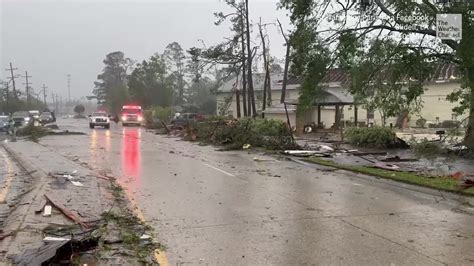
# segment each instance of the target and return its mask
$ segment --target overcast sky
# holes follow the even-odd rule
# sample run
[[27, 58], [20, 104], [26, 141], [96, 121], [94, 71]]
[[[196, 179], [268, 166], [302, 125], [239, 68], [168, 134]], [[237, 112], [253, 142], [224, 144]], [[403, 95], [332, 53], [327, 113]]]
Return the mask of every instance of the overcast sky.
[[[52, 91], [67, 98], [67, 74], [71, 74], [71, 98], [79, 98], [91, 94], [96, 76], [103, 68], [102, 61], [107, 53], [120, 50], [128, 57], [138, 61], [145, 59], [157, 52], [162, 53], [167, 43], [178, 41], [184, 49], [200, 45], [197, 39], [202, 39], [208, 47], [230, 35], [229, 26], [215, 26], [214, 11], [225, 11], [226, 7], [222, 0], [130, 0], [126, 1], [108, 0], [68, 0], [58, 1], [36, 0], [0, 0], [1, 30], [1, 49], [0, 58], [1, 66], [0, 79], [4, 80], [8, 73], [4, 70], [12, 62], [14, 67], [18, 68], [17, 74], [23, 74], [26, 70], [32, 77], [33, 87], [37, 92], [44, 83], [48, 88], [48, 100]], [[289, 28], [288, 18], [284, 10], [277, 10], [277, 0], [250, 0], [250, 14], [252, 22], [257, 22], [260, 16], [265, 23], [275, 22], [278, 17], [285, 27]], [[281, 34], [273, 27], [269, 27], [272, 55], [283, 59], [285, 50]], [[17, 87], [24, 89], [24, 79], [17, 82]]]

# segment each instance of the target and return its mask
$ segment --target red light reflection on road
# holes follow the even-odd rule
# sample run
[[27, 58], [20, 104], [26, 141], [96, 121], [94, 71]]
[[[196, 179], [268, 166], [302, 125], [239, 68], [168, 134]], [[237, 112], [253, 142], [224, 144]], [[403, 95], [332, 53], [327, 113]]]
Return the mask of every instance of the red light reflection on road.
[[[124, 182], [130, 182], [127, 186], [133, 190], [133, 189], [139, 186], [140, 182], [141, 162], [140, 145], [140, 141], [141, 134], [140, 129], [134, 128], [123, 128], [122, 151], [122, 167], [124, 174]], [[131, 178], [133, 180], [127, 180]]]

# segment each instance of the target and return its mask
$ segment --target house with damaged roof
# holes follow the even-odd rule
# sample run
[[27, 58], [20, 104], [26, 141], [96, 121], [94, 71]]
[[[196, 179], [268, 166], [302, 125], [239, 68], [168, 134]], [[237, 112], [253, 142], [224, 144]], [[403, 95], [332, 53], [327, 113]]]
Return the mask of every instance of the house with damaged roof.
[[[351, 81], [350, 73], [336, 68], [328, 71], [322, 82], [323, 92], [311, 108], [297, 116], [296, 111], [299, 100], [301, 79], [295, 78], [288, 78], [285, 103], [291, 125], [301, 129], [305, 125], [313, 123], [328, 128], [334, 128], [355, 124], [362, 126], [383, 124], [381, 111], [377, 110], [367, 111], [364, 107], [354, 102], [354, 97], [349, 92]], [[433, 74], [423, 84], [424, 92], [421, 96], [422, 107], [420, 112], [409, 114], [408, 126], [416, 127], [416, 121], [422, 118], [432, 124], [438, 124], [444, 121], [462, 121], [465, 117], [457, 117], [452, 110], [457, 104], [446, 100], [447, 95], [461, 88], [458, 70], [453, 64], [438, 64], [434, 69]], [[217, 98], [218, 112], [235, 117], [237, 116], [236, 92], [242, 93], [242, 79], [232, 78], [223, 84], [217, 91]], [[287, 120], [284, 104], [280, 103], [283, 80], [283, 73], [271, 73], [271, 106], [264, 108], [265, 117], [281, 120], [286, 122]], [[256, 106], [260, 113], [262, 112], [264, 80], [265, 74], [258, 73], [253, 76]], [[395, 125], [397, 117], [387, 117], [385, 125]], [[409, 80], [402, 81], [402, 86], [408, 84]], [[242, 96], [240, 104], [243, 111]]]

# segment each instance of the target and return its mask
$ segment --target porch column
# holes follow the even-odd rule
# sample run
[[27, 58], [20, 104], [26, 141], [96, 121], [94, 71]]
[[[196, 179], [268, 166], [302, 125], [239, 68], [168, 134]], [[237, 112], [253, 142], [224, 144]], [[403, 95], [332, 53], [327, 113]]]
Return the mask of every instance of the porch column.
[[358, 106], [356, 105], [354, 105], [354, 119], [355, 127], [358, 127]]
[[340, 107], [339, 105], [335, 105], [335, 120], [334, 127], [335, 129], [339, 129], [340, 123]]
[[321, 124], [321, 105], [318, 104], [317, 109], [317, 116], [318, 114], [317, 122], [318, 128]]

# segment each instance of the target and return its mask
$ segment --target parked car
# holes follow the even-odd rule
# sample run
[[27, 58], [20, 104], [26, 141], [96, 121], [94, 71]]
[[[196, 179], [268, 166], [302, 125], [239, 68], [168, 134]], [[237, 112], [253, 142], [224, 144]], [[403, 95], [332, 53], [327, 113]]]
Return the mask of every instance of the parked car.
[[12, 125], [11, 120], [9, 116], [0, 116], [0, 132], [8, 132], [10, 128]]
[[43, 112], [39, 117], [39, 122], [44, 125], [45, 124], [51, 123], [54, 122], [54, 119], [51, 112]]
[[32, 119], [38, 120], [40, 116], [40, 112], [37, 110], [30, 110], [29, 113], [30, 117], [34, 118]]
[[89, 125], [92, 130], [95, 126], [101, 126], [107, 129], [111, 128], [110, 127], [110, 118], [107, 114], [106, 112], [95, 112], [91, 115], [89, 115]]
[[175, 128], [182, 128], [188, 125], [189, 123], [196, 122], [204, 120], [204, 117], [201, 115], [194, 113], [182, 113], [184, 114], [180, 114], [175, 120], [174, 118], [171, 122], [171, 125]]
[[18, 111], [14, 113], [13, 112], [12, 119], [14, 122], [14, 126], [17, 127], [21, 127], [26, 126], [30, 123], [33, 122], [33, 119], [28, 111]]

